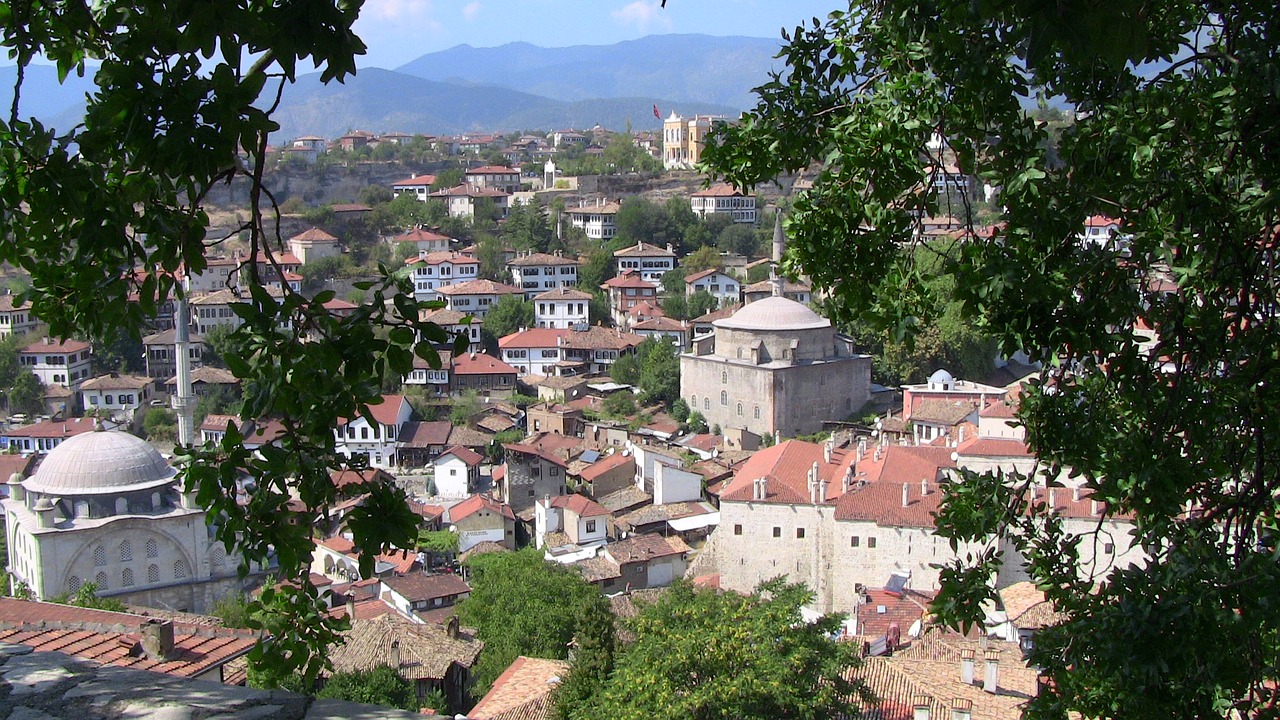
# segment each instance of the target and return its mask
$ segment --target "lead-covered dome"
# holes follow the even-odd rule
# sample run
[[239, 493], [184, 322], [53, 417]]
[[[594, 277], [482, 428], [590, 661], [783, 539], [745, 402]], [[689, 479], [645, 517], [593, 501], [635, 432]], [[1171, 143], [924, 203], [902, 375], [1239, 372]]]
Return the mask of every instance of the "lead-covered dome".
[[146, 441], [124, 432], [99, 432], [85, 433], [69, 438], [50, 451], [33, 476], [22, 483], [26, 490], [56, 496], [70, 496], [116, 494], [157, 488], [171, 483], [177, 471]]
[[713, 326], [731, 329], [774, 331], [782, 330], [797, 330], [816, 329], [830, 327], [830, 322], [802, 303], [781, 296], [772, 296], [748, 304], [728, 318], [712, 322]]

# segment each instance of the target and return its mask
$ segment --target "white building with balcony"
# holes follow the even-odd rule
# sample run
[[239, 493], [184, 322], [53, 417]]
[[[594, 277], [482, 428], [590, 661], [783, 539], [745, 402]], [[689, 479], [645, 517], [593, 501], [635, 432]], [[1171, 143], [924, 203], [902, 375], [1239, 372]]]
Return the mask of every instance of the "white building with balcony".
[[693, 193], [690, 197], [691, 210], [702, 219], [715, 215], [722, 215], [730, 217], [734, 223], [750, 224], [754, 225], [757, 221], [757, 205], [755, 197], [744, 193], [727, 184], [718, 184], [709, 188]]
[[555, 254], [531, 252], [511, 259], [506, 264], [513, 278], [513, 284], [523, 290], [525, 299], [531, 299], [549, 290], [576, 286], [579, 264], [576, 259], [563, 257], [559, 252]]
[[589, 239], [605, 241], [612, 239], [617, 232], [616, 217], [621, 205], [615, 202], [605, 202], [602, 197], [594, 204], [584, 203], [578, 207], [566, 209], [565, 213], [571, 226], [582, 230]]
[[416, 301], [433, 301], [440, 299], [439, 288], [472, 281], [479, 276], [479, 262], [474, 256], [462, 254], [456, 251], [438, 251], [407, 259], [405, 263], [411, 268]]
[[593, 297], [590, 293], [564, 287], [549, 290], [534, 297], [532, 301], [534, 305], [535, 326], [539, 328], [568, 329], [589, 323], [589, 304]]

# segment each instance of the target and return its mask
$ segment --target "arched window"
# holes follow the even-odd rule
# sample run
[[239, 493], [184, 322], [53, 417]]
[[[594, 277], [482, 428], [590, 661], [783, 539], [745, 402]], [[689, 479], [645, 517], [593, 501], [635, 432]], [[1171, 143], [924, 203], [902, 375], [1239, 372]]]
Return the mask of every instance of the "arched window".
[[134, 579], [132, 571], [130, 568], [125, 568], [122, 573], [122, 587], [132, 587], [134, 584]]
[[128, 502], [126, 498], [121, 497], [116, 499], [115, 504], [115, 513], [118, 515], [128, 514]]
[[107, 565], [107, 555], [104, 547], [100, 545], [94, 548], [93, 553], [94, 565], [99, 567]]
[[226, 562], [226, 554], [224, 548], [220, 546], [215, 546], [210, 553], [210, 563], [213, 568], [221, 568], [225, 566]]
[[174, 579], [186, 579], [189, 575], [189, 569], [187, 564], [184, 559], [179, 559], [174, 563], [173, 570]]
[[727, 384], [727, 371], [722, 371], [722, 379], [721, 377], [722, 384]]
[[106, 572], [98, 572], [95, 577], [95, 585], [98, 592], [104, 591], [108, 589], [108, 580]]
[[721, 391], [720, 398], [720, 405], [727, 405], [727, 391]]
[[160, 581], [160, 574], [158, 565], [152, 564], [147, 567], [147, 583], [156, 583]]
[[704, 398], [703, 404], [704, 408], [704, 410], [709, 410], [710, 406], [710, 398], [708, 397], [709, 398]]
[[148, 539], [145, 544], [146, 558], [154, 558], [158, 557], [158, 545], [155, 539]]
[[695, 410], [698, 406], [696, 394], [691, 397], [690, 407]]
[[743, 407], [742, 403], [737, 403], [736, 409], [736, 413], [739, 417], [743, 415]]
[[119, 553], [121, 562], [129, 562], [133, 560], [131, 544], [129, 540], [125, 540], [120, 544]]
[[77, 576], [73, 575], [68, 578], [67, 584], [68, 592], [72, 594], [76, 593], [80, 588], [82, 584], [82, 580]]
[[754, 407], [754, 418], [756, 419], [760, 419], [761, 417], [761, 413], [760, 408], [758, 405]]

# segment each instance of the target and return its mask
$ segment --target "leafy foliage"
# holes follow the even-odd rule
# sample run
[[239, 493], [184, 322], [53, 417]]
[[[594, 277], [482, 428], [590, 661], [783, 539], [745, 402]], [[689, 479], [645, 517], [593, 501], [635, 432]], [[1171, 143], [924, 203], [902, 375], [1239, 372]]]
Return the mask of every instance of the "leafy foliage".
[[505, 295], [500, 298], [490, 308], [483, 321], [483, 328], [498, 338], [517, 332], [522, 328], [534, 327], [534, 308], [533, 303], [517, 295]]
[[812, 599], [805, 586], [776, 579], [763, 584], [749, 596], [698, 589], [680, 581], [626, 623], [636, 640], [618, 654], [613, 671], [594, 697], [592, 708], [573, 708], [569, 718], [610, 717], [622, 720], [662, 717], [725, 718], [825, 718], [854, 716], [866, 689], [844, 678], [845, 669], [859, 665], [859, 652], [855, 646], [831, 639], [843, 618], [834, 614], [811, 623], [801, 620], [800, 608]]
[[[751, 185], [819, 163], [812, 189], [798, 195], [786, 224], [791, 240], [784, 266], [806, 272], [829, 297], [824, 309], [842, 324], [859, 322], [897, 342], [919, 341], [940, 313], [929, 282], [950, 273], [961, 318], [990, 336], [1005, 355], [1021, 352], [1046, 363], [1040, 377], [1024, 388], [1019, 414], [1029, 444], [1050, 479], [1068, 470], [1103, 504], [1100, 526], [1122, 514], [1130, 518], [1147, 564], [1098, 576], [1079, 565], [1074, 537], [1043, 506], [1026, 502], [1029, 479], [968, 477], [952, 487], [937, 521], [940, 532], [956, 540], [1001, 537], [1067, 618], [1038, 636], [1032, 658], [1053, 680], [1028, 708], [1033, 717], [1210, 717], [1267, 715], [1274, 707], [1280, 616], [1274, 544], [1280, 471], [1270, 450], [1280, 434], [1275, 338], [1280, 280], [1274, 272], [1280, 165], [1276, 163], [1278, 42], [1273, 4], [1183, 2], [1154, 6], [1125, 1], [1077, 7], [953, 0], [925, 4], [890, 0], [855, 5], [789, 33], [781, 56], [788, 69], [759, 88], [760, 105], [708, 143], [704, 158], [735, 184]], [[974, 223], [973, 200], [962, 187], [938, 192], [939, 168], [949, 163], [1002, 193], [989, 229], [967, 227], [963, 241], [934, 268], [907, 251], [920, 217], [952, 214]], [[934, 611], [951, 623], [974, 622], [999, 557], [988, 553], [944, 568], [944, 588]], [[1056, 98], [1079, 112], [1070, 126], [1039, 124], [1022, 109], [1028, 97]], [[1085, 218], [1098, 213], [1119, 218], [1120, 234], [1097, 242], [1079, 239]]]
[[8, 393], [8, 407], [11, 412], [18, 413], [36, 414], [44, 412], [44, 386], [39, 377], [29, 372], [19, 372]]
[[97, 585], [92, 582], [84, 582], [74, 594], [69, 595], [65, 593], [49, 597], [46, 601], [85, 608], [118, 612], [127, 612], [127, 607], [120, 601], [113, 598], [102, 598], [97, 595]]
[[458, 607], [458, 619], [464, 625], [476, 628], [478, 637], [486, 644], [472, 673], [475, 679], [474, 694], [483, 695], [502, 671], [520, 655], [552, 659], [567, 659], [569, 645], [580, 632], [585, 636], [587, 628], [598, 627], [596, 616], [612, 617], [607, 602], [597, 589], [586, 582], [576, 570], [543, 560], [542, 551], [527, 549], [516, 553], [490, 553], [470, 559], [472, 593]]
[[316, 697], [390, 707], [415, 711], [419, 709], [415, 688], [411, 682], [401, 677], [396, 670], [386, 665], [382, 665], [368, 670], [336, 673], [328, 677], [320, 691], [316, 693]]

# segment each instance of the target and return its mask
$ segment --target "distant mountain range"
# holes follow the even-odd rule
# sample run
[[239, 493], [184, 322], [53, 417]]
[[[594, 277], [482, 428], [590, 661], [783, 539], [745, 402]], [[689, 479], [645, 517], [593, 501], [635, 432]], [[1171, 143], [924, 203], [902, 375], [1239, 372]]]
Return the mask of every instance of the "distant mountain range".
[[[526, 129], [587, 129], [597, 124], [610, 129], [656, 129], [661, 122], [652, 115], [655, 104], [662, 113], [735, 115], [755, 103], [749, 90], [767, 81], [780, 41], [755, 38], [668, 34], [603, 46], [542, 48], [523, 42], [492, 48], [462, 46], [422, 56], [395, 71], [365, 67], [344, 83], [320, 84], [318, 74], [300, 76], [284, 93], [275, 117], [281, 126], [278, 141], [309, 134], [333, 138], [353, 129], [451, 134], [485, 131], [502, 132]], [[53, 67], [33, 66], [27, 69], [20, 106], [21, 113], [65, 129], [81, 119], [84, 93], [93, 89], [91, 79], [71, 77], [60, 86]], [[0, 110], [11, 104], [15, 67], [0, 67]]]
[[781, 40], [746, 37], [716, 37], [704, 35], [658, 35], [603, 46], [584, 45], [560, 48], [544, 48], [521, 42], [483, 49], [463, 44], [444, 51], [426, 54], [396, 69], [400, 72], [442, 82], [501, 86], [564, 101], [619, 97], [645, 97], [666, 98], [677, 103], [710, 103], [743, 110], [756, 104], [751, 90], [767, 81], [769, 68], [781, 66], [774, 58], [781, 46]]

